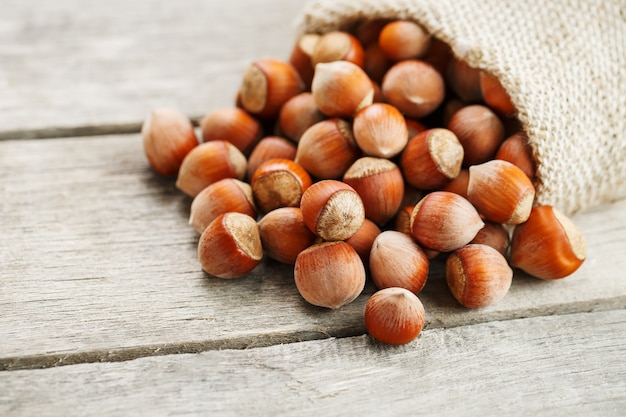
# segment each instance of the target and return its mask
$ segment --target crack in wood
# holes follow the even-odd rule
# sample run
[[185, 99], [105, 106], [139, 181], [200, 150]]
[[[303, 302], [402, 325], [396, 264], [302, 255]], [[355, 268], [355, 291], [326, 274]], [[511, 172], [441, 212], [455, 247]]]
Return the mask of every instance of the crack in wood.
[[[260, 348], [283, 344], [287, 344], [334, 338], [339, 339], [367, 335], [364, 325], [354, 325], [352, 326], [298, 331], [285, 333], [279, 332], [215, 340], [148, 345], [115, 349], [116, 350], [104, 349], [65, 354], [47, 354], [0, 358], [0, 371], [7, 371], [50, 368], [62, 366], [104, 362], [122, 362], [146, 357], [185, 354], [192, 354], [215, 350], [242, 350]], [[591, 304], [587, 301], [556, 306], [548, 311], [537, 311], [533, 314], [509, 312], [502, 312], [501, 317], [495, 316], [446, 322], [439, 321], [427, 323], [425, 331], [435, 330], [439, 331], [453, 328], [468, 327], [479, 324], [529, 319], [559, 315], [588, 314], [604, 311], [616, 311], [626, 308], [626, 298], [619, 297], [611, 302], [604, 300], [596, 304]]]
[[107, 349], [65, 354], [46, 354], [4, 358], [0, 358], [0, 371], [6, 371], [49, 368], [62, 366], [104, 362], [123, 362], [145, 357], [179, 354], [191, 354], [214, 350], [241, 350], [266, 347], [281, 344], [287, 344], [307, 341], [358, 336], [364, 334], [364, 328], [346, 327], [326, 331], [320, 330], [310, 330], [287, 333], [273, 333], [219, 340], [213, 340], [122, 348], [113, 351]]
[[[99, 124], [95, 125], [69, 126], [62, 126], [31, 129], [0, 130], [0, 141], [5, 140], [51, 139], [60, 138], [99, 136], [140, 133], [143, 121], [137, 121], [135, 122]], [[195, 127], [198, 127], [201, 116], [189, 116]]]

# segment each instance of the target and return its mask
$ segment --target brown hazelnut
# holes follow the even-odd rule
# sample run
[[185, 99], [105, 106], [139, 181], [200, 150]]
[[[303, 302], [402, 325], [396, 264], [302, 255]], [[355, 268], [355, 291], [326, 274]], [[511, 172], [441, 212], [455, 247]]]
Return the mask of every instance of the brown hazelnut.
[[442, 191], [435, 191], [427, 195], [415, 206], [410, 219], [411, 234], [422, 247], [442, 252], [448, 252], [461, 248], [470, 242], [484, 225], [484, 223], [471, 203], [464, 198], [456, 194]]
[[305, 131], [298, 143], [295, 161], [301, 165], [312, 175], [317, 178], [326, 179], [340, 178], [355, 160], [360, 156], [361, 152], [356, 143], [349, 123], [342, 119], [332, 118], [315, 124]]
[[154, 110], [143, 123], [141, 132], [143, 139], [144, 151], [150, 165], [157, 173], [167, 176], [176, 175], [184, 158], [198, 143], [194, 128], [190, 120], [178, 111], [168, 108], [160, 108]]
[[412, 21], [402, 20], [396, 20], [385, 25], [382, 29], [379, 35], [378, 44], [386, 57], [393, 61], [399, 61], [403, 60], [423, 57], [427, 52], [431, 43], [431, 36], [422, 26]]
[[258, 223], [261, 240], [264, 249], [269, 257], [283, 263], [290, 264], [294, 264], [299, 253], [315, 243], [316, 237], [305, 225], [301, 209], [297, 207], [283, 207], [271, 211], [264, 216]]
[[382, 81], [382, 91], [389, 104], [393, 105], [408, 117], [419, 118], [429, 115], [442, 103], [445, 96], [445, 86], [442, 76], [428, 63], [418, 60], [405, 60], [397, 63], [389, 69]]
[[481, 105], [470, 105], [459, 109], [452, 117], [447, 127], [456, 135], [460, 143], [463, 145], [464, 153], [463, 165], [468, 166], [482, 163], [492, 159], [504, 138], [504, 128], [502, 123], [496, 114], [486, 107]]
[[393, 287], [401, 287], [417, 294], [423, 289], [427, 279], [429, 268], [429, 262], [425, 253], [410, 236], [400, 232], [391, 230], [386, 230], [378, 235], [373, 244], [371, 249], [369, 263], [372, 280], [378, 289]]
[[516, 113], [515, 107], [510, 97], [498, 79], [494, 76], [481, 71], [480, 80], [481, 94], [485, 103], [499, 114], [502, 116], [510, 116]]
[[261, 126], [259, 122], [245, 111], [239, 108], [234, 107], [232, 108], [224, 108], [213, 111], [204, 116], [201, 120], [200, 125], [202, 133], [203, 142], [215, 140], [225, 140], [231, 143], [245, 155], [248, 155], [261, 136], [262, 132]]
[[427, 52], [421, 59], [431, 65], [443, 76], [447, 70], [448, 64], [452, 57], [451, 49], [449, 45], [441, 40], [434, 37], [431, 40], [431, 44]]
[[382, 51], [377, 43], [372, 43], [365, 49], [364, 64], [364, 70], [373, 81], [380, 83], [388, 70], [391, 67], [391, 63]]
[[266, 213], [281, 207], [298, 207], [303, 194], [308, 189], [312, 182], [311, 178], [304, 168], [292, 160], [282, 159], [271, 159], [261, 164], [257, 169], [253, 175], [250, 182], [255, 201], [257, 205], [262, 211]]
[[315, 102], [313, 95], [309, 92], [304, 92], [289, 99], [282, 107], [279, 114], [278, 122], [285, 136], [297, 143], [305, 131], [311, 126], [318, 122], [322, 121], [326, 118], [319, 110]]
[[495, 159], [505, 160], [519, 167], [529, 178], [531, 182], [535, 180], [536, 164], [533, 157], [531, 148], [526, 133], [520, 132], [509, 137], [503, 141], [495, 155]]
[[530, 214], [533, 205], [535, 194], [535, 188], [523, 171], [516, 166], [506, 161], [500, 160], [493, 160], [469, 167], [468, 194], [468, 200], [488, 219], [497, 223], [512, 224], [517, 224], [525, 222]]
[[574, 273], [583, 263], [586, 258], [586, 244], [583, 234], [573, 222], [559, 210], [551, 206], [544, 205], [533, 208], [528, 219], [523, 223], [514, 227], [511, 243], [511, 263], [514, 267], [519, 268], [531, 275], [541, 279], [557, 279], [566, 277]]
[[316, 43], [312, 54], [311, 61], [314, 67], [318, 64], [332, 62], [340, 60], [350, 62], [360, 67], [364, 67], [364, 51], [363, 47], [356, 37], [348, 32], [340, 31], [332, 31], [321, 35], [319, 39]]
[[175, 186], [189, 196], [194, 197], [206, 187], [213, 183], [225, 178], [235, 178], [240, 180], [244, 179], [247, 166], [247, 162], [245, 156], [233, 145], [230, 142], [217, 140], [203, 143], [197, 146], [190, 151], [182, 162]]
[[355, 35], [362, 45], [366, 47], [372, 44], [377, 44], [381, 29], [390, 21], [387, 19], [367, 19], [358, 23], [354, 31]]
[[345, 173], [343, 181], [354, 189], [362, 199], [365, 211], [365, 216], [381, 227], [394, 216], [401, 206], [404, 194], [404, 181], [400, 170], [391, 160], [369, 157], [365, 157], [357, 160]]
[[261, 261], [263, 253], [257, 222], [251, 217], [245, 214], [232, 212], [223, 214], [213, 220], [201, 235], [198, 245], [198, 256], [203, 269], [209, 274], [221, 278], [229, 279], [241, 276], [253, 270]]
[[402, 345], [413, 341], [422, 331], [425, 321], [425, 314], [423, 305], [415, 294], [403, 288], [392, 287], [377, 291], [371, 296], [366, 305], [365, 312], [365, 326], [370, 336], [382, 343], [393, 345]]
[[466, 62], [456, 58], [452, 58], [448, 63], [445, 75], [445, 78], [451, 90], [464, 102], [469, 103], [478, 102], [482, 100], [482, 96], [480, 84], [480, 69], [470, 67]]
[[189, 223], [198, 233], [202, 233], [209, 224], [216, 218], [222, 214], [229, 212], [239, 212], [250, 216], [256, 218], [257, 213], [250, 185], [244, 182], [231, 178], [225, 178], [214, 183], [203, 189], [191, 202]]
[[365, 217], [363, 203], [357, 192], [347, 184], [334, 180], [322, 180], [310, 186], [303, 194], [300, 206], [302, 210], [305, 223], [311, 231], [324, 240], [329, 241], [335, 241], [347, 239], [356, 233], [362, 225]]
[[313, 77], [314, 69], [311, 60], [315, 46], [321, 36], [314, 33], [308, 33], [299, 38], [293, 48], [288, 62], [296, 69], [307, 88], [310, 88], [311, 82]]
[[486, 224], [477, 234], [473, 240], [469, 243], [476, 244], [483, 244], [494, 248], [504, 256], [506, 257], [510, 242], [509, 231], [505, 225], [487, 220], [483, 222]]
[[316, 64], [311, 90], [316, 103], [321, 112], [330, 117], [351, 117], [362, 108], [373, 103], [374, 89], [372, 81], [360, 67], [348, 61], [335, 61], [327, 63]]
[[250, 180], [254, 173], [261, 164], [271, 159], [287, 159], [292, 160], [295, 158], [296, 150], [296, 146], [291, 142], [283, 138], [275, 136], [267, 136], [259, 141], [252, 151], [248, 159], [247, 170], [247, 176]]
[[305, 85], [295, 68], [290, 63], [278, 60], [264, 59], [253, 62], [244, 73], [242, 85], [240, 91], [241, 102], [244, 109], [253, 114], [263, 118], [269, 118], [277, 116], [280, 108], [288, 99], [304, 91]]
[[385, 103], [375, 103], [362, 109], [355, 115], [353, 123], [353, 131], [354, 137], [359, 147], [365, 154], [382, 158], [390, 158], [400, 153], [406, 145], [408, 140], [408, 131], [405, 119], [400, 111], [393, 106]]
[[365, 217], [362, 225], [354, 235], [353, 235], [344, 241], [349, 244], [354, 248], [361, 258], [366, 266], [368, 265], [371, 248], [375, 239], [381, 233], [381, 229], [373, 222]]
[[354, 249], [346, 242], [339, 241], [337, 242], [325, 242], [313, 245], [300, 253], [296, 260], [294, 270], [294, 277], [297, 290], [304, 299], [311, 304], [332, 309], [336, 309], [350, 303], [360, 295], [365, 285], [365, 271], [363, 263]]
[[469, 179], [469, 169], [461, 169], [458, 176], [449, 182], [439, 190], [446, 191], [455, 193], [467, 199], [467, 190]]
[[427, 190], [441, 188], [459, 175], [464, 154], [463, 147], [454, 133], [449, 130], [440, 128], [434, 128], [422, 132], [410, 139], [402, 154], [400, 163], [403, 174], [408, 184], [419, 189]]
[[450, 290], [455, 299], [466, 308], [477, 308], [484, 307], [497, 302], [506, 295], [511, 285], [513, 272], [502, 254], [490, 246], [478, 244], [470, 244], [450, 254], [446, 262], [446, 279]]

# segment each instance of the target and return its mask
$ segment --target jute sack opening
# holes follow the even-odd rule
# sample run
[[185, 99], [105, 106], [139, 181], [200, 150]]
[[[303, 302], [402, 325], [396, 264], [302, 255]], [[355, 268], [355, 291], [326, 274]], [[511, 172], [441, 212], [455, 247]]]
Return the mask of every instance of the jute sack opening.
[[298, 35], [309, 32], [321, 33], [338, 29], [347, 29], [362, 20], [380, 18], [414, 20], [426, 28], [431, 34], [449, 44], [455, 56], [471, 65], [497, 76], [509, 94], [518, 111], [518, 117], [528, 135], [538, 167], [537, 203], [553, 205], [569, 215], [626, 196], [626, 10], [624, 0], [503, 0], [316, 0], [306, 6], [298, 23]]

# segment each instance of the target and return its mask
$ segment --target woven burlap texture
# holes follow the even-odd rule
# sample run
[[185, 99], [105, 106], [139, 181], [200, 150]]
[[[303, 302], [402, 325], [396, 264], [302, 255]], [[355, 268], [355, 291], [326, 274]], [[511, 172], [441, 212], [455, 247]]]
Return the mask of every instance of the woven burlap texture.
[[415, 20], [432, 34], [450, 45], [455, 56], [498, 77], [518, 110], [518, 117], [529, 137], [538, 168], [537, 203], [554, 205], [566, 213], [571, 214], [626, 196], [626, 5], [623, 0], [465, 0], [318, 0], [307, 4], [297, 24], [297, 33], [315, 32], [321, 33], [337, 29], [347, 29], [360, 20], [380, 18]]

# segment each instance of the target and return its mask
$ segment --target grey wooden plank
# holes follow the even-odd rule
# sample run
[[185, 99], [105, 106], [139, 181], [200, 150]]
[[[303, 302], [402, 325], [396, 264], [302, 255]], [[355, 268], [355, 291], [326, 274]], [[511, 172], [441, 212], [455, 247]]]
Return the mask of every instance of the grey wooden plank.
[[[230, 282], [209, 277], [202, 272], [196, 257], [196, 234], [187, 224], [190, 201], [174, 188], [173, 181], [161, 179], [149, 169], [143, 155], [139, 134], [71, 139], [0, 141], [0, 265], [0, 369], [25, 368], [104, 360], [123, 360], [141, 356], [232, 347], [238, 348], [329, 337], [364, 334], [363, 309], [371, 284], [356, 302], [334, 312], [307, 305], [296, 292], [290, 267], [266, 261], [250, 275]], [[622, 308], [626, 307], [626, 256], [626, 199], [574, 218], [588, 238], [589, 259], [573, 277], [549, 283], [518, 274], [508, 296], [496, 305], [472, 311], [459, 307], [447, 290], [439, 264], [433, 264], [433, 273], [421, 296], [427, 311], [427, 327], [436, 328], [520, 317]]]
[[230, 350], [147, 358], [121, 363], [87, 364], [40, 370], [0, 372], [0, 413], [4, 415], [115, 416], [152, 415], [206, 415], [232, 416], [255, 415], [311, 416], [330, 415], [353, 416], [405, 416], [421, 415], [444, 416], [518, 416], [537, 415], [564, 416], [623, 416], [626, 410], [626, 348], [623, 342], [626, 331], [626, 310], [512, 320], [443, 329], [425, 330], [416, 341], [402, 347], [389, 347], [372, 342], [367, 336], [306, 342], [236, 351]]
[[166, 2], [159, 0], [111, 0], [106, 2], [74, 0], [47, 1], [43, 0], [3, 0], [0, 18], [0, 138], [37, 137], [84, 134], [107, 133], [113, 128], [119, 132], [138, 131], [140, 123], [155, 106], [170, 105], [195, 118], [213, 109], [233, 104], [244, 68], [254, 59], [269, 57], [286, 59], [295, 40], [294, 19], [302, 7], [302, 2], [287, 0], [183, 0]]

